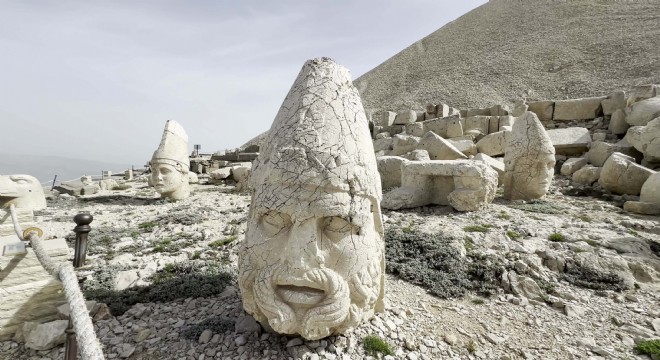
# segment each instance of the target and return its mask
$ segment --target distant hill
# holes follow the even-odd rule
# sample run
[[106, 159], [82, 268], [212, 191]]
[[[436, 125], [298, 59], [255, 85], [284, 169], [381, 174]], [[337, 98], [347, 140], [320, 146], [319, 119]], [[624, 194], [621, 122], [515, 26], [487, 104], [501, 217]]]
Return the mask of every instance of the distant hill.
[[102, 170], [109, 170], [118, 173], [130, 168], [130, 164], [107, 163], [89, 160], [72, 159], [63, 157], [14, 154], [0, 153], [0, 175], [22, 174], [26, 174], [34, 176], [42, 183], [52, 182], [54, 175], [58, 175], [58, 182], [61, 181], [76, 179], [83, 175], [100, 175]]
[[510, 104], [516, 99], [525, 97], [529, 100], [574, 98], [607, 94], [616, 90], [625, 90], [639, 84], [660, 83], [660, 0], [623, 1], [607, 0], [491, 0], [408, 47], [372, 70], [355, 80], [366, 109], [381, 109], [396, 110], [404, 108], [421, 109], [428, 103], [444, 102], [452, 106], [462, 108], [486, 107], [496, 104]]

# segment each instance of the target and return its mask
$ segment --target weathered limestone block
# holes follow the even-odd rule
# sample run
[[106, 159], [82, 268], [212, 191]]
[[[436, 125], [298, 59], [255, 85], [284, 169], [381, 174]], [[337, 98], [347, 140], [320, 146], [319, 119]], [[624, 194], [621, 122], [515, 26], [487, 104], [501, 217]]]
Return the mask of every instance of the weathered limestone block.
[[159, 194], [164, 198], [175, 201], [187, 198], [190, 193], [190, 189], [188, 176], [190, 165], [188, 153], [188, 137], [182, 126], [173, 120], [167, 120], [161, 141], [158, 148], [154, 153], [150, 165], [150, 180], [152, 185]]
[[401, 125], [409, 124], [411, 123], [415, 123], [417, 120], [417, 113], [413, 110], [400, 110], [402, 111], [398, 111], [396, 115], [394, 120], [394, 124]]
[[490, 123], [490, 116], [472, 116], [464, 119], [465, 125], [463, 129], [464, 133], [470, 130], [478, 130], [482, 135], [486, 135], [489, 133]]
[[379, 111], [381, 112], [374, 113], [373, 118], [374, 124], [383, 127], [389, 127], [393, 125], [395, 121], [397, 113], [389, 111]]
[[37, 179], [30, 175], [8, 175], [4, 176], [0, 175], [0, 208], [9, 208], [12, 204], [17, 208], [36, 210], [43, 209], [47, 207], [46, 201], [43, 189]]
[[645, 100], [653, 97], [660, 96], [660, 85], [654, 84], [646, 84], [642, 85], [635, 86], [629, 97], [627, 101], [627, 107], [637, 102]]
[[478, 153], [472, 160], [485, 162], [490, 168], [496, 171], [498, 175], [498, 186], [502, 185], [504, 177], [505, 172], [505, 168], [504, 163], [501, 158], [495, 159], [483, 153]]
[[580, 127], [569, 127], [571, 128], [553, 129], [547, 130], [547, 133], [550, 138], [555, 149], [556, 154], [569, 156], [572, 155], [580, 155], [587, 152], [592, 142], [591, 136], [588, 129]]
[[660, 116], [660, 96], [656, 96], [651, 98], [634, 103], [630, 108], [626, 108], [626, 122], [632, 126], [645, 126], [652, 120]]
[[499, 156], [504, 154], [507, 140], [507, 136], [511, 131], [499, 131], [490, 134], [484, 137], [478, 141], [476, 145], [479, 153], [482, 153], [494, 157]]
[[358, 91], [353, 85], [349, 71], [325, 57], [306, 62], [279, 110], [262, 150], [254, 163], [249, 183], [251, 202], [246, 235], [238, 251], [239, 284], [244, 309], [261, 323], [282, 334], [298, 334], [307, 339], [315, 340], [352, 329], [373, 316], [375, 311], [384, 311], [384, 251], [383, 228], [380, 210], [381, 184], [366, 118]]
[[490, 115], [494, 117], [497, 116], [497, 117], [509, 114], [509, 110], [508, 106], [504, 105], [495, 105], [490, 108]]
[[621, 141], [615, 144], [603, 142], [593, 142], [589, 151], [587, 152], [586, 157], [589, 163], [595, 166], [602, 167], [611, 154], [617, 152], [636, 158], [640, 157], [638, 152], [634, 149], [634, 147], [624, 139]]
[[424, 123], [422, 122], [415, 122], [417, 123], [409, 124], [405, 125], [405, 128], [406, 134], [418, 137], [420, 137], [424, 135]]
[[[65, 331], [68, 325], [68, 320], [56, 320], [49, 322], [35, 325], [27, 324], [24, 328], [25, 346], [30, 349], [42, 351], [51, 349], [64, 343], [66, 339], [66, 335]], [[26, 326], [29, 330], [30, 331], [25, 331]]]
[[189, 184], [198, 184], [199, 182], [199, 178], [197, 174], [193, 172], [189, 172], [188, 176], [189, 182]]
[[602, 168], [589, 165], [586, 165], [572, 174], [572, 181], [579, 184], [584, 185], [591, 185], [599, 180]]
[[488, 132], [489, 134], [494, 133], [499, 131], [499, 122], [500, 116], [491, 116], [489, 122], [489, 127]]
[[476, 145], [473, 140], [469, 139], [447, 139], [447, 141], [453, 145], [457, 149], [462, 153], [467, 156], [473, 156], [477, 154], [478, 150]]
[[452, 115], [450, 111], [450, 107], [447, 104], [441, 103], [435, 106], [435, 113], [436, 117], [440, 118], [445, 117]]
[[[10, 209], [0, 209], [0, 236], [4, 236], [15, 235], [15, 231], [11, 217]], [[24, 227], [29, 227], [34, 225], [34, 219], [33, 210], [28, 208], [16, 208], [16, 215], [19, 223]], [[0, 250], [0, 254], [2, 254], [1, 249]]]
[[649, 122], [646, 126], [635, 126], [630, 128], [624, 138], [625, 141], [633, 146], [637, 150], [644, 154], [644, 159], [650, 163], [660, 163], [660, 117], [659, 117]]
[[499, 124], [498, 131], [504, 131], [508, 130], [509, 131], [511, 130], [516, 118], [512, 117], [514, 116], [506, 115], [508, 116], [500, 116], [499, 120]]
[[641, 189], [640, 194], [640, 201], [660, 204], [660, 172], [656, 172], [656, 173], [650, 176], [644, 183]]
[[554, 174], [555, 152], [552, 142], [538, 118], [533, 112], [527, 112], [517, 119], [507, 139], [507, 145], [504, 158], [506, 172], [503, 180], [504, 192], [504, 197], [511, 200], [516, 199], [530, 200], [543, 197], [548, 191]]
[[447, 132], [448, 128], [448, 124], [452, 121], [458, 120], [461, 121], [460, 116], [451, 116], [447, 117], [428, 120], [423, 122], [424, 126], [424, 131], [426, 134], [429, 130], [444, 138], [448, 137]]
[[515, 101], [513, 111], [509, 114], [511, 115], [515, 118], [522, 116], [524, 113], [528, 111], [528, 105], [521, 99], [519, 99]]
[[453, 138], [463, 136], [463, 128], [461, 119], [457, 118], [458, 117], [453, 117], [447, 121], [447, 128], [446, 133], [448, 138]]
[[392, 150], [393, 144], [393, 138], [380, 138], [382, 139], [378, 139], [373, 142], [374, 151], [376, 152], [383, 151], [388, 151]]
[[618, 91], [611, 94], [605, 99], [601, 100], [601, 104], [603, 111], [603, 113], [605, 116], [614, 114], [618, 110], [624, 110], [626, 106], [626, 95], [624, 91]]
[[601, 102], [607, 97], [590, 97], [592, 98], [587, 98], [563, 100], [556, 100], [554, 109], [553, 120], [557, 121], [568, 120], [576, 120], [593, 119], [599, 116], [602, 112]]
[[584, 156], [579, 158], [570, 158], [565, 161], [561, 168], [560, 173], [565, 176], [570, 176], [577, 171], [586, 165], [588, 161]]
[[[66, 302], [62, 290], [62, 285], [43, 269], [31, 248], [24, 249], [16, 246], [20, 241], [14, 236], [4, 236], [0, 240], [0, 271], [3, 275], [0, 279], [0, 328], [0, 341], [10, 339], [21, 324], [27, 321], [49, 321], [57, 318], [57, 307]], [[64, 239], [45, 240], [43, 243], [49, 256], [56, 262], [68, 261], [69, 252], [68, 247]]]
[[118, 186], [118, 184], [116, 180], [112, 179], [103, 179], [98, 182], [99, 189], [106, 191], [111, 190]]
[[227, 167], [223, 168], [217, 169], [209, 173], [210, 178], [214, 180], [223, 180], [229, 178], [231, 175], [231, 168]]
[[616, 135], [626, 134], [627, 131], [630, 126], [626, 121], [626, 117], [624, 111], [618, 108], [611, 116], [610, 122], [608, 128], [610, 132]]
[[427, 151], [431, 160], [446, 160], [465, 159], [468, 157], [455, 147], [452, 143], [431, 131], [428, 131], [420, 141], [418, 147], [419, 148]]
[[241, 192], [248, 189], [247, 188], [251, 170], [251, 163], [242, 163], [231, 167], [231, 175], [232, 179], [236, 182], [235, 189], [236, 192]]
[[421, 138], [415, 136], [409, 135], [404, 135], [398, 134], [393, 136], [393, 140], [392, 149], [391, 155], [398, 156], [409, 152], [417, 148]]
[[430, 160], [430, 158], [427, 150], [422, 149], [417, 149], [407, 153], [400, 156], [408, 160], [415, 161], [421, 161]]
[[380, 176], [382, 189], [386, 189], [394, 187], [401, 187], [401, 164], [407, 160], [405, 158], [397, 156], [381, 156], [377, 158], [377, 163], [378, 171]]
[[538, 117], [540, 121], [549, 121], [553, 120], [553, 115], [554, 111], [555, 103], [554, 101], [532, 101], [527, 103], [528, 107], [528, 111], [534, 112]]
[[[392, 135], [393, 136], [397, 134], [400, 134], [404, 132], [406, 127], [404, 126], [406, 125], [395, 125], [397, 124], [387, 127], [383, 127], [381, 130], [381, 132], [386, 132]], [[252, 161], [253, 159], [249, 160]]]
[[639, 214], [648, 215], [660, 215], [660, 203], [645, 202], [639, 201], [626, 201], [623, 207], [626, 211]]
[[643, 184], [648, 178], [656, 172], [635, 163], [633, 159], [621, 153], [615, 152], [608, 158], [603, 167], [600, 175], [599, 182], [603, 188], [613, 193], [620, 194], [639, 195]]
[[450, 205], [458, 211], [476, 211], [483, 208], [493, 200], [497, 186], [497, 173], [482, 161], [463, 160], [445, 161], [432, 161], [407, 162], [402, 164], [402, 176], [401, 187], [385, 194], [382, 203], [382, 208], [393, 209], [412, 208], [431, 204], [444, 205]]

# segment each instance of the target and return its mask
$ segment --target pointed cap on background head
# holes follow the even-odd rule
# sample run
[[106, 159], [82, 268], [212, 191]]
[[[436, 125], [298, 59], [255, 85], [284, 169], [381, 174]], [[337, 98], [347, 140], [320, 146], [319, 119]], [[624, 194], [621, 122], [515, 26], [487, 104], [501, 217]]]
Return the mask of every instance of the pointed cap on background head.
[[[357, 90], [353, 85], [349, 71], [329, 58], [317, 58], [306, 62], [285, 99], [273, 123], [258, 157], [253, 164], [250, 185], [255, 201], [268, 201], [275, 190], [280, 194], [291, 194], [292, 200], [305, 189], [315, 193], [321, 191], [328, 193], [340, 191], [367, 197], [373, 200], [375, 207], [379, 207], [381, 195], [381, 185], [367, 119]], [[278, 204], [266, 204], [273, 207]]]
[[169, 119], [166, 123], [162, 138], [158, 148], [154, 153], [152, 158], [152, 162], [161, 162], [168, 163], [178, 168], [179, 171], [187, 173], [190, 166], [188, 152], [188, 137], [185, 131], [181, 125], [175, 121]]
[[531, 153], [548, 154], [555, 154], [555, 149], [550, 138], [542, 124], [535, 113], [527, 111], [515, 121], [510, 134], [506, 151], [505, 158], [509, 158], [523, 156], [527, 156]]

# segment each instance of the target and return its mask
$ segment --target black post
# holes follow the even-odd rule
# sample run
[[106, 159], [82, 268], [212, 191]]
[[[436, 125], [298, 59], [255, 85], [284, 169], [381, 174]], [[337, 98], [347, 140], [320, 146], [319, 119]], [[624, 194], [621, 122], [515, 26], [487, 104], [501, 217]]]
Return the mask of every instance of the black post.
[[54, 188], [54, 187], [57, 177], [57, 175], [55, 175], [53, 181], [51, 188], [51, 192]]
[[[77, 214], [73, 220], [77, 225], [73, 230], [76, 234], [76, 238], [74, 256], [73, 265], [76, 269], [84, 264], [86, 257], [88, 241], [88, 234], [91, 230], [89, 224], [93, 221], [93, 216], [89, 214]], [[65, 331], [66, 335], [64, 360], [76, 360], [78, 351], [76, 335], [72, 323], [71, 315], [70, 313], [68, 326]], [[81, 290], [82, 288], [82, 284], [80, 284]]]

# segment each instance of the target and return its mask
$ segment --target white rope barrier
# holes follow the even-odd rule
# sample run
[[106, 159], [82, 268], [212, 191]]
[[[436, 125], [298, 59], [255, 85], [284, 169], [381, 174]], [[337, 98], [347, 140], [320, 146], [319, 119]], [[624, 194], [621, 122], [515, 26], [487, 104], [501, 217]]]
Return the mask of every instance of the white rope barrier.
[[69, 304], [71, 310], [70, 317], [76, 334], [79, 352], [83, 360], [104, 360], [104, 356], [99, 342], [96, 336], [93, 325], [86, 306], [85, 300], [79, 287], [77, 277], [72, 264], [68, 262], [55, 263], [47, 253], [36, 231], [32, 231], [27, 235], [27, 239], [23, 239], [21, 228], [18, 223], [14, 205], [10, 205], [10, 211], [12, 220], [14, 223], [14, 227], [20, 239], [29, 241], [39, 261], [46, 271], [62, 282], [66, 299]]

